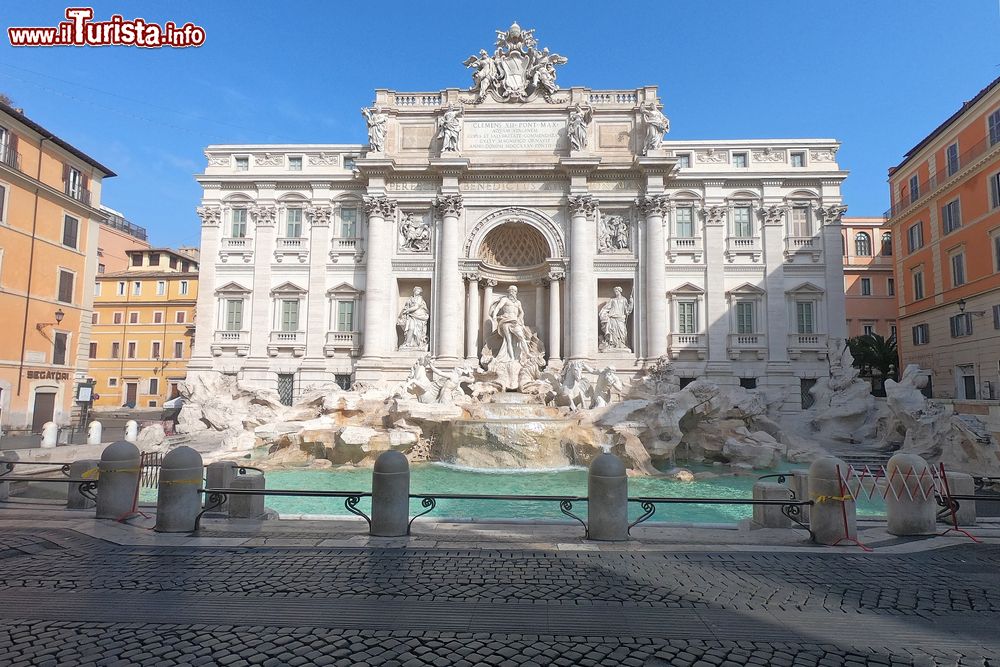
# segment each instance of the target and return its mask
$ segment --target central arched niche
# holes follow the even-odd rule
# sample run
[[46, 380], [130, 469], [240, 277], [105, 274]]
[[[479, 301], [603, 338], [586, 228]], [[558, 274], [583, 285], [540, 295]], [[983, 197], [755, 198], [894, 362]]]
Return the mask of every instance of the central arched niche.
[[486, 234], [479, 248], [478, 258], [488, 265], [506, 268], [521, 268], [536, 267], [544, 264], [549, 254], [549, 245], [543, 234], [530, 224], [517, 220], [512, 220], [497, 226]]

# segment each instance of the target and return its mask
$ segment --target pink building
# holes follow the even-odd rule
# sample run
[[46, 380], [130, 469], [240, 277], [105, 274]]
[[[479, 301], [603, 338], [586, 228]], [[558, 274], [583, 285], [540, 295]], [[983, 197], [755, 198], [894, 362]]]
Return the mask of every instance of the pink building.
[[898, 311], [895, 280], [893, 270], [893, 246], [891, 233], [882, 217], [846, 217], [842, 219], [843, 230], [844, 282], [848, 336], [852, 337], [872, 333], [887, 337], [896, 334]]

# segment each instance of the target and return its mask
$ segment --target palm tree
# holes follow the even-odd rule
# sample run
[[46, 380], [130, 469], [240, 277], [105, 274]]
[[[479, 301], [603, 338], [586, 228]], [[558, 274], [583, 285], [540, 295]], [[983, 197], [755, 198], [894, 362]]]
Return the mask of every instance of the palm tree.
[[854, 358], [854, 366], [860, 370], [862, 376], [869, 377], [878, 382], [873, 382], [873, 395], [884, 396], [884, 383], [886, 379], [897, 380], [899, 361], [895, 336], [886, 337], [872, 333], [848, 339], [847, 343]]

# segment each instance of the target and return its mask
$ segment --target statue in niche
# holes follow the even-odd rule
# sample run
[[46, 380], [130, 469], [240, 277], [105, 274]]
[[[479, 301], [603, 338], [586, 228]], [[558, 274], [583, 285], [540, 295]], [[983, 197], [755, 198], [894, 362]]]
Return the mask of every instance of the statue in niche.
[[630, 247], [629, 221], [623, 216], [619, 215], [601, 216], [598, 240], [599, 252], [606, 252], [627, 251]]
[[631, 295], [627, 298], [623, 296], [623, 289], [617, 285], [614, 289], [614, 296], [606, 302], [599, 312], [599, 319], [602, 329], [602, 338], [599, 346], [601, 351], [612, 349], [628, 349], [628, 337], [627, 318], [632, 312], [634, 303]]
[[426, 252], [429, 250], [430, 238], [430, 233], [428, 225], [417, 221], [412, 214], [407, 214], [400, 225], [401, 243], [401, 249], [416, 252]]
[[646, 135], [642, 154], [646, 155], [650, 150], [659, 150], [662, 144], [664, 135], [669, 132], [670, 122], [657, 107], [655, 103], [650, 103], [642, 106], [642, 118], [645, 125]]
[[363, 108], [361, 111], [366, 120], [368, 127], [368, 134], [369, 144], [372, 150], [376, 152], [384, 152], [385, 143], [389, 118], [388, 114], [384, 113], [379, 107], [374, 106], [370, 108]]
[[459, 149], [459, 142], [462, 124], [463, 111], [462, 107], [451, 104], [437, 120], [437, 138], [442, 139], [442, 153], [449, 152], [457, 152]]
[[574, 108], [570, 110], [568, 119], [567, 134], [573, 151], [582, 151], [586, 149], [587, 143], [587, 129], [592, 117], [592, 109], [589, 107], [583, 108], [578, 102]]
[[407, 299], [402, 308], [397, 319], [397, 327], [402, 328], [403, 340], [399, 349], [428, 350], [427, 330], [429, 318], [429, 310], [425, 301], [422, 296], [422, 288], [418, 286], [413, 288], [413, 295]]
[[497, 374], [497, 381], [504, 389], [518, 390], [537, 379], [539, 370], [545, 364], [541, 344], [536, 334], [524, 324], [524, 309], [517, 295], [517, 287], [512, 285], [505, 294], [491, 304], [488, 311], [494, 339], [499, 339], [499, 349], [495, 352], [487, 345], [481, 361], [488, 370]]

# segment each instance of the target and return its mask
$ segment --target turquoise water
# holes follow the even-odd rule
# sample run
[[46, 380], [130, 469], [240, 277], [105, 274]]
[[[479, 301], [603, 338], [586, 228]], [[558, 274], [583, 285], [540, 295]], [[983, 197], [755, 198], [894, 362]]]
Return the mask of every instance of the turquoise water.
[[[418, 464], [411, 467], [411, 493], [495, 494], [500, 495], [587, 495], [587, 471], [582, 469], [536, 472], [522, 471], [478, 471], [437, 464]], [[756, 476], [727, 476], [687, 483], [664, 479], [640, 477], [629, 478], [629, 496], [691, 497], [749, 499]], [[567, 519], [561, 513], [557, 502], [464, 500], [441, 499], [428, 518], [523, 519]], [[267, 472], [267, 487], [277, 489], [318, 489], [344, 491], [371, 491], [371, 469], [340, 468], [336, 469], [300, 471], [288, 470]], [[731, 523], [751, 516], [751, 506], [685, 505], [658, 505], [653, 520], [698, 523]], [[347, 515], [342, 499], [268, 497], [265, 504], [281, 514], [308, 514]], [[574, 503], [573, 512], [586, 518], [586, 502]], [[630, 512], [633, 519], [642, 514], [638, 503], [630, 503]], [[412, 500], [411, 515], [422, 511], [418, 500]], [[367, 514], [370, 508], [370, 499], [365, 498], [359, 505]]]

